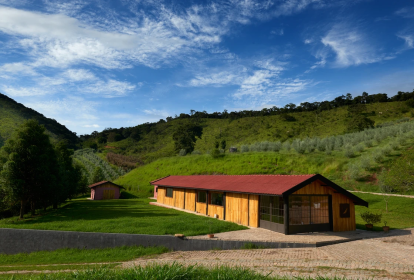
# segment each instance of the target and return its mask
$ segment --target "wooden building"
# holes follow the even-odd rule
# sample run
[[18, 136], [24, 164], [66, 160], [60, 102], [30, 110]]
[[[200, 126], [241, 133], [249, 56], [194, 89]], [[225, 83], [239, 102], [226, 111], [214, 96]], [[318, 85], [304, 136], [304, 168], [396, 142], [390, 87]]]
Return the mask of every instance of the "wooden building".
[[368, 207], [368, 203], [337, 185], [320, 174], [314, 175], [204, 175], [182, 176], [169, 176], [151, 182], [157, 195], [157, 202], [163, 204], [188, 210], [251, 227], [260, 227], [287, 234], [306, 232], [335, 231], [350, 231], [356, 229], [355, 216], [355, 205], [360, 205]]
[[96, 183], [89, 186], [90, 189], [91, 187], [91, 200], [98, 200], [115, 199], [119, 199], [120, 195], [120, 189], [123, 188], [123, 187], [113, 183], [109, 181], [102, 181], [97, 183]]

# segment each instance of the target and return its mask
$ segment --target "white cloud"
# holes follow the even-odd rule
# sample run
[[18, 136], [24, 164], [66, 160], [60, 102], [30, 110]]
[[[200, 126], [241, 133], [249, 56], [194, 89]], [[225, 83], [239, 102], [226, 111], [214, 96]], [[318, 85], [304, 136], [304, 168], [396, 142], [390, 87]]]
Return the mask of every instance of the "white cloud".
[[396, 15], [406, 18], [414, 18], [414, 7], [405, 7], [395, 12]]
[[367, 41], [367, 36], [361, 32], [356, 28], [352, 28], [345, 24], [335, 24], [321, 40], [322, 43], [333, 51], [335, 55], [335, 61], [334, 66], [339, 67], [346, 67], [350, 66], [377, 62], [383, 59], [383, 56], [378, 54], [371, 43]]
[[105, 81], [99, 81], [84, 88], [83, 89], [84, 92], [88, 92], [96, 94], [98, 94], [102, 97], [106, 97], [107, 98], [124, 96], [128, 94], [128, 93], [136, 88], [136, 86], [128, 82], [124, 82], [110, 79], [111, 80]]
[[143, 111], [146, 115], [151, 117], [151, 118], [159, 120], [159, 119], [163, 119], [171, 115], [166, 111], [165, 110], [151, 109], [150, 110], [146, 109], [147, 110], [143, 110]]
[[87, 125], [83, 125], [82, 127], [89, 128], [98, 128], [101, 127], [97, 124], [91, 124], [93, 125], [85, 124]]
[[3, 86], [2, 89], [4, 93], [13, 97], [18, 97], [37, 96], [41, 96], [45, 95], [50, 94], [49, 90], [36, 87], [29, 87], [9, 86]]
[[304, 42], [304, 44], [310, 44], [314, 41], [311, 39], [305, 39]]
[[410, 49], [414, 48], [414, 35], [402, 34], [398, 35], [397, 36], [405, 41], [405, 49]]

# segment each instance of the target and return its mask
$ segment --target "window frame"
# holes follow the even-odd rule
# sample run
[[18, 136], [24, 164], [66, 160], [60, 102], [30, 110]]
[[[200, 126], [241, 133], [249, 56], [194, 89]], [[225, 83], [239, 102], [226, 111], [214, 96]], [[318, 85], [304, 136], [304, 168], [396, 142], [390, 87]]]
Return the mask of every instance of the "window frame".
[[[208, 201], [207, 196], [207, 191], [198, 191], [197, 194], [197, 203], [206, 203], [207, 205], [207, 199]], [[200, 201], [200, 193], [204, 193], [205, 195], [205, 201]]]
[[[174, 194], [173, 188], [166, 188], [166, 192], [165, 196], [171, 198], [173, 198], [173, 194]], [[171, 190], [171, 196], [168, 195], [169, 190]]]
[[[209, 204], [212, 205], [219, 206], [223, 207], [224, 205], [223, 206], [224, 202], [224, 193], [222, 192], [211, 192]], [[213, 196], [215, 195], [221, 195], [221, 204], [217, 204], [213, 203]]]

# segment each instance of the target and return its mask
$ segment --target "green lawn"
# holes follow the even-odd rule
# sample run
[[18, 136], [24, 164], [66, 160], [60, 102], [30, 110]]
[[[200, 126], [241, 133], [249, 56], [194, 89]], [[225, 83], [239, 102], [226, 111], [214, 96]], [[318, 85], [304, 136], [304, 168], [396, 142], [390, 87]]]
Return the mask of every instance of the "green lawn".
[[23, 253], [11, 255], [0, 254], [0, 271], [7, 266], [23, 266], [40, 265], [63, 264], [82, 264], [91, 263], [114, 262], [120, 262], [135, 259], [144, 256], [154, 255], [168, 252], [168, 249], [164, 247], [153, 247], [131, 246], [125, 246], [121, 247], [100, 249], [61, 249], [53, 251], [43, 251], [28, 253]]
[[19, 221], [16, 217], [0, 220], [0, 227], [10, 228], [34, 229], [91, 232], [121, 233], [138, 234], [146, 234], [161, 235], [181, 233], [187, 236], [197, 235], [222, 232], [245, 229], [246, 227], [235, 224], [214, 219], [156, 206], [149, 205], [149, 199], [129, 199], [97, 201], [92, 201], [84, 199], [71, 202], [59, 209], [33, 218], [29, 217], [23, 221]]
[[365, 222], [361, 219], [360, 214], [366, 211], [377, 213], [382, 213], [382, 224], [374, 224], [374, 230], [381, 230], [382, 232], [383, 221], [387, 221], [387, 226], [390, 226], [390, 229], [414, 228], [414, 198], [395, 197], [391, 196], [388, 203], [388, 213], [386, 213], [385, 201], [383, 197], [379, 195], [366, 194], [358, 193], [354, 193], [359, 197], [369, 202], [369, 208], [364, 207], [360, 206], [356, 206], [356, 218], [357, 228], [361, 229], [365, 229]]
[[[105, 267], [80, 271], [76, 271], [69, 273], [56, 273], [36, 275], [14, 275], [12, 276], [0, 275], [0, 279], [9, 279], [54, 280], [63, 279], [92, 280], [122, 280], [126, 279], [143, 280], [156, 280], [163, 279], [168, 280], [172, 279], [177, 280], [197, 280], [201, 279], [208, 280], [231, 280], [235, 279], [240, 280], [254, 280], [265, 279], [269, 280], [292, 279], [288, 277], [278, 276], [275, 277], [263, 275], [248, 268], [236, 267], [224, 267], [184, 266], [180, 264], [173, 264], [171, 265], [151, 265], [144, 267], [138, 267], [126, 269], [112, 269]], [[342, 278], [317, 276], [315, 279], [321, 280], [336, 279], [344, 279]], [[307, 277], [294, 277], [298, 280], [311, 279]]]

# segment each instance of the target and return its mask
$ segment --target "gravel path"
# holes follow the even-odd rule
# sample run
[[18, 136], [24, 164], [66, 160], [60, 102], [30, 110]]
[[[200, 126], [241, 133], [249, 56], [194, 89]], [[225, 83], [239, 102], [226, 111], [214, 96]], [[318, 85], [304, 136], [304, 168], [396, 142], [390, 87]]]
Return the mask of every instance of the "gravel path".
[[385, 237], [360, 240], [316, 248], [290, 249], [268, 249], [246, 250], [212, 251], [178, 252], [167, 253], [154, 258], [137, 260], [123, 264], [124, 268], [135, 265], [146, 265], [154, 263], [170, 264], [174, 262], [189, 265], [219, 266], [223, 265], [248, 267], [261, 273], [274, 275], [314, 277], [319, 275], [345, 277], [349, 279], [414, 279], [414, 246], [406, 245], [389, 238], [397, 239], [401, 237]]

